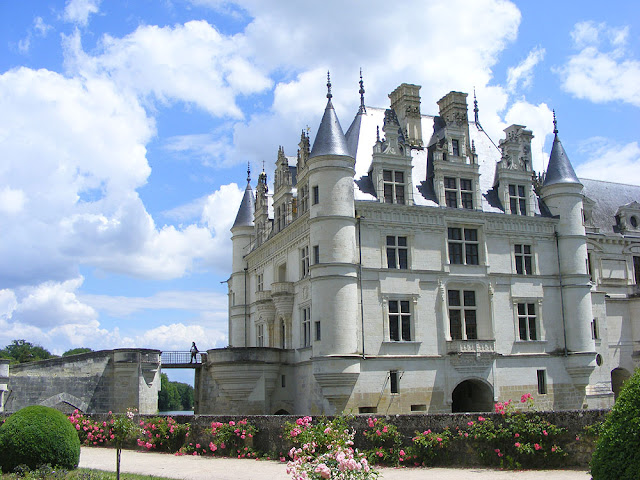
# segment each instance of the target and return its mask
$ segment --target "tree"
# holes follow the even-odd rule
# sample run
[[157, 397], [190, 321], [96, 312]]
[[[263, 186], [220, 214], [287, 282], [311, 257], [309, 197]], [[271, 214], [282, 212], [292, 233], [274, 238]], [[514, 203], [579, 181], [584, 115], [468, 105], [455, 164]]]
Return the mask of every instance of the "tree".
[[43, 360], [56, 357], [39, 345], [35, 345], [23, 339], [18, 340], [14, 340], [2, 350], [0, 350], [0, 358], [7, 358], [11, 360], [11, 363], [23, 363]]
[[69, 355], [74, 355], [91, 352], [94, 351], [90, 348], [84, 347], [79, 347], [81, 348], [76, 348], [68, 350], [62, 354], [62, 357], [71, 356]]
[[175, 382], [180, 398], [182, 410], [193, 410], [194, 402], [194, 388], [190, 385], [183, 383], [179, 382]]
[[167, 374], [161, 373], [161, 389], [158, 395], [158, 409], [161, 411], [181, 410], [181, 405], [180, 396], [177, 388], [174, 382], [169, 381]]

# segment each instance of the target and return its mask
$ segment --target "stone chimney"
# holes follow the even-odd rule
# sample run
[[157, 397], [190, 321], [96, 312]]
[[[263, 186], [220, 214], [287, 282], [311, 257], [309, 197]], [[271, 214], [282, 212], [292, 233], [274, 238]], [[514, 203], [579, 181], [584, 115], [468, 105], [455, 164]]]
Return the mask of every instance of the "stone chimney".
[[420, 93], [421, 86], [417, 85], [403, 83], [394, 90], [389, 96], [391, 103], [391, 107], [395, 112], [407, 143], [414, 147], [423, 147], [421, 124], [420, 99]]
[[456, 125], [460, 127], [468, 125], [468, 116], [466, 99], [467, 95], [466, 93], [452, 91], [446, 95], [437, 102], [439, 107], [439, 116], [444, 119], [446, 126], [451, 127]]

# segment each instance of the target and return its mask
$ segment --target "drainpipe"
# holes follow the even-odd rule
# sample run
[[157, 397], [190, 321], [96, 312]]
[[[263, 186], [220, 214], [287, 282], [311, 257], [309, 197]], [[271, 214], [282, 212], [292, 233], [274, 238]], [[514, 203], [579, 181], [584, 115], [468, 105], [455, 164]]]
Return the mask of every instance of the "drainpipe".
[[244, 268], [244, 347], [248, 346], [247, 330], [248, 320], [247, 306], [248, 308], [247, 299], [247, 280], [248, 266]]
[[559, 239], [557, 231], [555, 231], [554, 234], [556, 242], [557, 252], [557, 256], [559, 272], [558, 274], [560, 287], [560, 291], [561, 309], [563, 330], [564, 352], [564, 356], [567, 357], [568, 355], [567, 345], [566, 324], [565, 314], [564, 310], [563, 287], [562, 276], [560, 262], [559, 243]]
[[362, 342], [362, 360], [366, 359], [365, 352], [365, 339], [364, 316], [363, 297], [362, 274], [362, 255], [361, 232], [361, 219], [364, 218], [356, 214], [356, 217], [358, 229], [358, 235], [359, 257], [359, 273], [358, 277], [359, 279], [360, 301], [361, 324]]

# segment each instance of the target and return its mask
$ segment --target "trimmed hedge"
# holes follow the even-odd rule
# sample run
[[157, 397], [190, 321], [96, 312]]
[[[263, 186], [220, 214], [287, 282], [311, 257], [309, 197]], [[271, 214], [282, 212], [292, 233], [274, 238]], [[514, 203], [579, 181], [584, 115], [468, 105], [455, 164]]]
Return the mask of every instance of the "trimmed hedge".
[[78, 466], [80, 453], [80, 442], [76, 431], [65, 415], [61, 412], [52, 408], [41, 406], [30, 406], [22, 409], [10, 416], [0, 428], [0, 467], [4, 473], [12, 472], [17, 465], [25, 465], [32, 469], [47, 464], [73, 470]]
[[594, 480], [638, 480], [640, 476], [640, 369], [637, 369], [632, 377], [625, 384], [611, 412], [607, 417], [599, 437], [591, 462], [591, 473]]

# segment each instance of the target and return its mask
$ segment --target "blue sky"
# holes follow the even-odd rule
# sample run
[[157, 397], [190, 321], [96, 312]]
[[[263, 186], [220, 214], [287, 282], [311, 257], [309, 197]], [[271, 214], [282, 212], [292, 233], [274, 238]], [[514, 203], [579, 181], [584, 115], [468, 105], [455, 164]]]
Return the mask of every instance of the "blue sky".
[[552, 109], [556, 109], [561, 140], [579, 176], [640, 185], [639, 111], [640, 107], [640, 8], [635, 1], [616, 2], [615, 8], [603, 8], [602, 2], [510, 2], [499, 0], [403, 1], [388, 10], [389, 2], [376, 1], [154, 0], [43, 0], [24, 2], [0, 1], [0, 346], [22, 337], [59, 354], [70, 348], [150, 347], [167, 350], [186, 349], [194, 339], [202, 350], [227, 345], [227, 305], [225, 281], [230, 274], [230, 232], [245, 184], [247, 161], [251, 164], [254, 182], [263, 161], [271, 175], [279, 144], [295, 156], [300, 130], [310, 126], [312, 139], [324, 109], [326, 72], [331, 69], [334, 103], [343, 125], [348, 125], [357, 111], [359, 68], [363, 70], [367, 105], [388, 107], [387, 94], [402, 82], [422, 84], [422, 113], [437, 114], [436, 101], [451, 90], [477, 92], [481, 122], [496, 143], [509, 123], [523, 124], [534, 131], [534, 169], [544, 169], [552, 138]]

